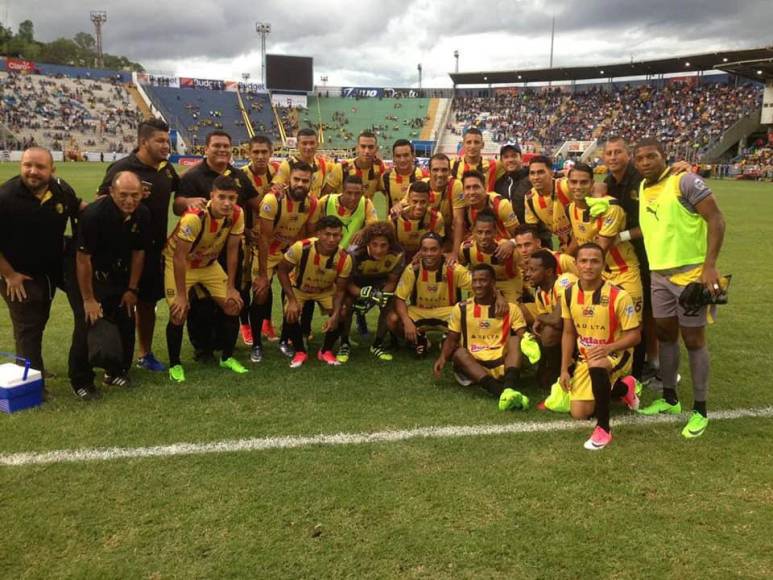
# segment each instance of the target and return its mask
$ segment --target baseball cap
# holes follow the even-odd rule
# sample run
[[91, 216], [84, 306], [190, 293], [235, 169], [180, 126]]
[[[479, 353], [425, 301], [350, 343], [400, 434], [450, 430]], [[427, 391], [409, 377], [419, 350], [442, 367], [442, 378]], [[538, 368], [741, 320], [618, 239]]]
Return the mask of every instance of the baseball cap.
[[520, 147], [517, 143], [511, 142], [506, 142], [500, 149], [499, 153], [500, 157], [507, 152], [512, 151], [521, 154], [522, 152]]

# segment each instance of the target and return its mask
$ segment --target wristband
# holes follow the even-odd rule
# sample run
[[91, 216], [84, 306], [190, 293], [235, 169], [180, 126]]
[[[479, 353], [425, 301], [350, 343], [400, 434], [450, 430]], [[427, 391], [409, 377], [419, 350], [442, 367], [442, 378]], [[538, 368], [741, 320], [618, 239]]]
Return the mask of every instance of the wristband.
[[130, 288], [132, 287], [128, 288], [127, 287], [127, 291], [133, 293], [134, 295], [138, 295], [139, 292], [138, 288]]
[[631, 235], [630, 230], [624, 230], [619, 233], [619, 237], [621, 242], [626, 242], [631, 240]]

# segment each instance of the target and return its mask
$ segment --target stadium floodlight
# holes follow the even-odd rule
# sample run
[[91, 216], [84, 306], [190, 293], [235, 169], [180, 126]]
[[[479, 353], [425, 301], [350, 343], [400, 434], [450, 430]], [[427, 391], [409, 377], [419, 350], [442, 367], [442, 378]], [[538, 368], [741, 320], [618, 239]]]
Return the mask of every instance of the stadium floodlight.
[[459, 58], [460, 54], [458, 50], [454, 50], [453, 57], [454, 55], [455, 61], [455, 73], [459, 73]]
[[685, 67], [690, 67], [691, 63], [688, 61], [686, 62], [685, 63]]
[[261, 44], [261, 81], [264, 88], [265, 86], [265, 71], [266, 49], [266, 38], [271, 32], [271, 24], [269, 23], [256, 22], [256, 33], [260, 36]]
[[420, 62], [417, 66], [418, 76], [418, 88], [421, 89], [422, 87], [422, 65]]
[[90, 19], [94, 25], [95, 31], [95, 36], [96, 64], [97, 68], [104, 68], [103, 57], [102, 30], [102, 26], [107, 20], [107, 12], [104, 10], [94, 10], [90, 12]]

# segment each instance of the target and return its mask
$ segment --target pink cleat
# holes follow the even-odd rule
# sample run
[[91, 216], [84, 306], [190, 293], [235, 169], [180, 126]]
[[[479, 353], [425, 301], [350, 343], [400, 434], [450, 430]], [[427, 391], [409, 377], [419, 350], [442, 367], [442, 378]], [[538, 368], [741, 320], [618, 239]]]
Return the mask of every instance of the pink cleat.
[[640, 404], [640, 400], [637, 394], [637, 381], [633, 376], [629, 375], [620, 380], [625, 383], [628, 389], [627, 393], [620, 399], [629, 409], [634, 411], [638, 410]]
[[290, 368], [298, 368], [302, 366], [306, 362], [308, 358], [308, 354], [305, 352], [297, 352], [293, 357], [290, 363]]
[[599, 426], [597, 426], [594, 430], [591, 436], [584, 444], [584, 448], [588, 450], [595, 451], [600, 450], [607, 446], [612, 440], [612, 435]]
[[331, 366], [339, 366], [342, 364], [337, 359], [335, 354], [331, 351], [325, 351], [319, 350], [317, 356], [318, 360], [323, 362]]

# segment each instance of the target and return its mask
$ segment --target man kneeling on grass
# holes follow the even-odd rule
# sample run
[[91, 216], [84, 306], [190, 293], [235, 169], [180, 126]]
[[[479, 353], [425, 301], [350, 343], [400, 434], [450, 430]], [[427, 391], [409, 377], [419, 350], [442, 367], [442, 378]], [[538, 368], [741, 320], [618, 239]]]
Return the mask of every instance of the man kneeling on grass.
[[291, 369], [303, 366], [308, 357], [300, 323], [300, 318], [305, 302], [316, 302], [328, 317], [321, 328], [325, 334], [323, 347], [318, 353], [318, 359], [328, 365], [335, 366], [340, 365], [332, 349], [339, 336], [342, 322], [346, 317], [341, 308], [352, 267], [352, 259], [339, 245], [343, 235], [343, 222], [335, 216], [324, 216], [317, 224], [317, 236], [294, 243], [285, 253], [278, 269], [278, 277], [285, 295], [283, 324], [287, 325], [286, 334], [293, 343], [295, 353], [290, 364]]
[[434, 366], [435, 377], [439, 378], [447, 361], [453, 361], [456, 380], [463, 386], [478, 385], [499, 399], [499, 410], [504, 411], [511, 409], [528, 409], [529, 399], [517, 390], [520, 380], [521, 355], [520, 342], [526, 328], [526, 324], [519, 307], [511, 302], [507, 313], [498, 317], [495, 312], [496, 294], [496, 273], [492, 265], [480, 263], [471, 268], [471, 286], [473, 298], [456, 304], [451, 311], [447, 336]]
[[[170, 365], [169, 374], [172, 381], [180, 383], [185, 381], [185, 374], [180, 359], [184, 325], [189, 309], [188, 292], [195, 284], [202, 286], [219, 307], [223, 315], [215, 318], [222, 351], [220, 366], [241, 374], [248, 372], [233, 356], [238, 329], [238, 316], [243, 304], [239, 291], [235, 287], [236, 273], [239, 266], [238, 253], [244, 229], [244, 212], [237, 204], [238, 192], [234, 180], [227, 176], [218, 176], [213, 183], [209, 201], [204, 209], [190, 208], [183, 215], [168, 240], [164, 252], [165, 267], [164, 271], [166, 296], [170, 309], [170, 318], [166, 331]], [[227, 274], [216, 260], [226, 244], [227, 260]]]
[[[606, 255], [600, 245], [590, 242], [580, 246], [577, 253], [578, 282], [565, 289], [561, 304], [561, 315], [563, 319], [561, 368], [560, 381], [564, 390], [570, 393], [570, 414], [575, 419], [588, 419], [595, 413], [598, 425], [583, 446], [589, 450], [601, 450], [612, 441], [609, 422], [609, 407], [611, 398], [619, 398], [632, 410], [638, 409], [639, 402], [635, 379], [630, 375], [633, 358], [633, 347], [640, 342], [640, 323], [631, 297], [622, 289], [602, 279]], [[574, 362], [575, 347], [579, 354], [578, 361]]]

